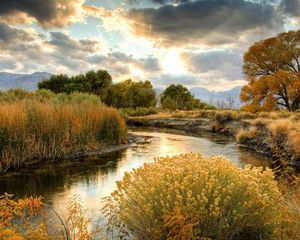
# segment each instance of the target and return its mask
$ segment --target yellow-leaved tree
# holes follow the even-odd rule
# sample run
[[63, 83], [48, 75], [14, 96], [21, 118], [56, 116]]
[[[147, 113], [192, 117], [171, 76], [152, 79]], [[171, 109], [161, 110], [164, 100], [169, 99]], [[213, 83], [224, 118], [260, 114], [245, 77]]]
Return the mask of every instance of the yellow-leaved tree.
[[260, 41], [251, 46], [244, 56], [244, 63], [243, 70], [249, 83], [242, 88], [240, 96], [241, 101], [247, 104], [243, 107], [247, 110], [254, 112], [262, 110], [267, 111], [275, 110], [280, 107], [290, 111], [294, 111], [300, 108], [300, 30], [278, 34], [277, 36]]

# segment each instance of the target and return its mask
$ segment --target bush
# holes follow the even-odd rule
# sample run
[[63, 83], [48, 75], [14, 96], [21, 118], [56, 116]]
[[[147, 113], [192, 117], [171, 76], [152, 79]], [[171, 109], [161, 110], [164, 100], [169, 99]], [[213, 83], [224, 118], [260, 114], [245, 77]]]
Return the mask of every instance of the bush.
[[120, 109], [121, 113], [122, 113], [128, 116], [145, 116], [149, 115], [156, 114], [158, 113], [158, 109], [153, 107], [149, 108], [140, 108], [140, 107], [135, 109], [131, 108], [126, 108]]
[[214, 120], [218, 122], [218, 123], [223, 125], [229, 123], [231, 121], [236, 119], [236, 117], [237, 113], [230, 111], [223, 111], [219, 112], [215, 112], [217, 113], [214, 115]]
[[205, 158], [198, 154], [186, 154], [173, 157], [157, 158], [154, 163], [148, 164], [130, 173], [126, 173], [122, 181], [117, 183], [117, 190], [112, 194], [109, 205], [112, 210], [112, 218], [120, 224], [124, 224], [130, 236], [134, 239], [230, 239], [238, 240], [253, 239], [276, 239], [277, 234], [282, 234], [285, 227], [281, 222], [285, 213], [282, 196], [279, 191], [272, 170], [262, 170], [262, 168], [248, 167], [241, 169], [229, 161], [221, 157], [214, 156], [210, 158]]
[[250, 140], [254, 139], [256, 136], [257, 132], [257, 128], [255, 127], [251, 127], [247, 130], [243, 130], [243, 129], [238, 132], [236, 136], [236, 139], [238, 143], [245, 144]]

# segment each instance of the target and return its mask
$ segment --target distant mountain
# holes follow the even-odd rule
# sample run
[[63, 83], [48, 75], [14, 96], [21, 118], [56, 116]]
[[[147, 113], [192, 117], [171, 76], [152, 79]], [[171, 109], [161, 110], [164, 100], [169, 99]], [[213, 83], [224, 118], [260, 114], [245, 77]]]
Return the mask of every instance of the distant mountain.
[[0, 72], [0, 90], [6, 90], [14, 88], [20, 88], [26, 90], [33, 91], [31, 90], [36, 90], [37, 88], [38, 83], [43, 80], [51, 78], [51, 74], [46, 72], [38, 72], [31, 74], [17, 74], [2, 72]]
[[241, 87], [239, 86], [227, 91], [209, 91], [208, 89], [201, 87], [197, 87], [190, 89], [191, 93], [197, 98], [203, 101], [204, 102], [214, 105], [218, 107], [228, 107], [229, 104], [231, 104], [231, 107], [236, 108], [240, 107], [242, 105], [240, 101], [239, 94], [240, 96]]

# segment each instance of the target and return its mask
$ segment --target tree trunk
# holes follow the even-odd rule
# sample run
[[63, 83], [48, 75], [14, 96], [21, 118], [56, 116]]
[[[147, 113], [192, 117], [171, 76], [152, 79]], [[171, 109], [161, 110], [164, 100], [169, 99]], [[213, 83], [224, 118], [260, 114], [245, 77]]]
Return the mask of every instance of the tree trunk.
[[294, 100], [291, 105], [291, 111], [295, 111], [299, 109], [300, 109], [300, 98], [298, 98]]

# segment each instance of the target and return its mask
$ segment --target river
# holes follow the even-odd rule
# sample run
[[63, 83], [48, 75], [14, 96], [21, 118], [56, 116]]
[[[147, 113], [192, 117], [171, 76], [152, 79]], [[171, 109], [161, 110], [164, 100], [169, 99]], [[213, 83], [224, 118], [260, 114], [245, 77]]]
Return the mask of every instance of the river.
[[129, 148], [106, 154], [105, 155], [78, 160], [70, 160], [58, 163], [40, 165], [33, 169], [20, 169], [17, 171], [10, 172], [0, 177], [0, 195], [6, 192], [14, 194], [16, 198], [20, 198], [28, 196], [43, 196], [45, 202], [52, 206], [57, 212], [64, 213], [67, 208], [68, 200], [75, 195], [79, 195], [82, 200], [84, 207], [88, 209], [91, 214], [100, 209], [102, 205], [102, 198], [109, 195], [115, 188], [115, 182], [122, 179], [124, 172], [140, 167], [144, 163], [153, 161], [155, 157], [180, 154], [180, 153], [199, 152], [204, 156], [217, 155], [222, 155], [241, 167], [247, 164], [266, 166], [268, 161], [261, 156], [251, 151], [244, 149], [238, 147], [233, 139], [223, 136], [204, 132], [196, 136], [179, 131], [141, 129], [130, 130], [129, 133], [141, 139], [138, 143], [134, 144]]

